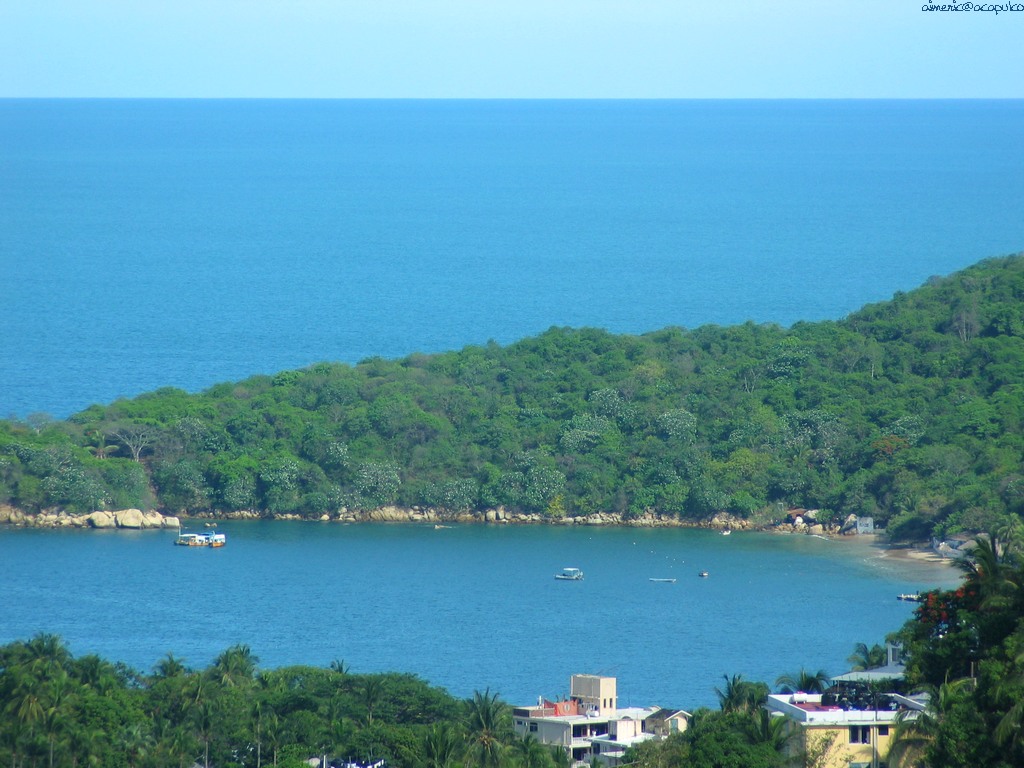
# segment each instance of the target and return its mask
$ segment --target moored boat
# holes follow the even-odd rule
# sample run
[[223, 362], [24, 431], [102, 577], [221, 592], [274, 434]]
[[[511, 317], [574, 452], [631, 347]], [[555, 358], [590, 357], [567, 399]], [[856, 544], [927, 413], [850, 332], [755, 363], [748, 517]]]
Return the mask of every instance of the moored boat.
[[674, 578], [655, 578], [653, 577], [648, 580], [656, 583], [676, 583], [677, 580]]
[[175, 545], [194, 547], [205, 547], [218, 548], [226, 545], [226, 535], [215, 531], [195, 533], [179, 531], [175, 541]]
[[558, 580], [571, 580], [576, 581], [583, 580], [584, 576], [582, 569], [571, 567], [567, 567], [562, 569], [561, 573], [555, 574], [554, 578]]

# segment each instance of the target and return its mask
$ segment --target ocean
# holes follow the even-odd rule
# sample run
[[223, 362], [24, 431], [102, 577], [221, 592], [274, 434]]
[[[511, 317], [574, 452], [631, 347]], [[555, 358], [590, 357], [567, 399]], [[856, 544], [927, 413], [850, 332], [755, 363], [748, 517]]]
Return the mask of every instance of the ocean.
[[[413, 673], [463, 698], [488, 688], [516, 706], [567, 694], [571, 673], [615, 675], [622, 705], [680, 707], [717, 706], [715, 691], [729, 674], [773, 684], [780, 675], [823, 669], [832, 675], [847, 671], [855, 643], [879, 644], [913, 614], [914, 604], [897, 600], [898, 594], [958, 584], [959, 572], [949, 567], [891, 557], [865, 541], [829, 541], [810, 536], [735, 532], [727, 537], [706, 530], [470, 525], [439, 529], [425, 525], [225, 521], [218, 526], [228, 539], [222, 550], [172, 547], [175, 531], [59, 531], [0, 527], [0, 644], [46, 632], [59, 634], [77, 657], [92, 652], [148, 673], [168, 651], [200, 670], [232, 644], [247, 643], [263, 669], [298, 664], [324, 667], [340, 659], [358, 673], [392, 671]], [[565, 567], [583, 568], [585, 580], [571, 583], [552, 578]]]
[[217, 383], [311, 364], [442, 351], [495, 341], [503, 345], [557, 326], [591, 326], [631, 335], [673, 326], [833, 320], [987, 257], [1019, 252], [1024, 244], [1024, 101], [475, 101], [5, 100], [0, 107], [0, 415], [20, 418], [40, 413], [62, 418], [90, 406], [172, 385], [193, 392]]
[[[0, 414], [22, 418], [43, 412], [60, 419], [87, 407], [170, 385], [195, 392], [216, 383], [313, 364], [442, 351], [493, 341], [504, 345], [556, 326], [591, 326], [634, 335], [670, 326], [834, 320], [927, 280], [1024, 247], [1024, 101], [380, 101], [0, 100]], [[794, 537], [665, 530], [331, 525], [225, 522], [230, 544], [217, 552], [172, 548], [169, 533], [0, 530], [0, 643], [50, 631], [65, 637], [75, 655], [93, 652], [147, 670], [169, 651], [200, 667], [232, 643], [248, 643], [265, 667], [343, 659], [357, 672], [408, 670], [463, 697], [488, 686], [516, 704], [560, 695], [574, 672], [617, 675], [623, 704], [712, 705], [725, 673], [766, 680], [804, 668], [840, 673], [855, 642], [880, 642], [912, 613], [896, 594], [955, 582], [951, 571], [887, 558], [868, 546]], [[552, 575], [566, 565], [585, 569], [584, 582], [557, 582]]]

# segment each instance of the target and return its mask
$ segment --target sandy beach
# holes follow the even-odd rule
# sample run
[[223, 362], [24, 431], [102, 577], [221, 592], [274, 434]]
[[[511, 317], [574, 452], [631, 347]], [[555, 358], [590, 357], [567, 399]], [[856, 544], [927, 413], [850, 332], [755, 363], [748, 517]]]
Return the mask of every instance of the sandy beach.
[[840, 543], [845, 547], [861, 549], [864, 560], [889, 572], [896, 579], [927, 583], [939, 588], [948, 588], [956, 586], [962, 577], [962, 573], [951, 558], [944, 558], [927, 546], [891, 545], [883, 535], [867, 535], [831, 537], [831, 541]]

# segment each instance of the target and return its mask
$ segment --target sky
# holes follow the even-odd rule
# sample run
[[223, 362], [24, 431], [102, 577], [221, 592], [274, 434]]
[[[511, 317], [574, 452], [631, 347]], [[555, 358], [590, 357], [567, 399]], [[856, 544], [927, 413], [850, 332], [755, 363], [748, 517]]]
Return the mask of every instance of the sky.
[[402, 0], [0, 0], [0, 97], [389, 98], [1024, 98], [1024, 0], [1017, 11], [924, 11], [924, 0]]

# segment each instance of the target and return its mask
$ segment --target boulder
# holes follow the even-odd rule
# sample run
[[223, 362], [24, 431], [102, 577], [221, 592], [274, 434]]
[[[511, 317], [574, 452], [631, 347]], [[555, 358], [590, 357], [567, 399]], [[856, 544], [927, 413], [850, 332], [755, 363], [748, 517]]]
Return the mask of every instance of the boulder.
[[117, 528], [134, 529], [141, 529], [146, 527], [146, 519], [144, 514], [139, 509], [128, 509], [115, 512], [114, 517]]
[[175, 516], [162, 516], [162, 527], [167, 528], [180, 528], [181, 526], [179, 518]]
[[375, 521], [388, 522], [409, 522], [409, 513], [402, 509], [392, 506], [388, 506], [373, 510], [367, 515], [368, 519]]
[[14, 524], [22, 521], [22, 513], [9, 505], [3, 504], [0, 507], [0, 523], [5, 523]]
[[825, 530], [823, 525], [819, 524], [813, 524], [808, 527], [807, 533], [813, 535], [823, 535]]
[[142, 513], [143, 521], [143, 527], [148, 528], [159, 528], [164, 527], [164, 518], [160, 513], [154, 510]]
[[110, 528], [116, 528], [116, 523], [115, 518], [113, 513], [105, 511], [96, 511], [88, 515], [86, 519], [90, 527], [101, 529]]
[[849, 514], [840, 528], [840, 532], [842, 535], [851, 531], [856, 531], [858, 517], [853, 514]]

